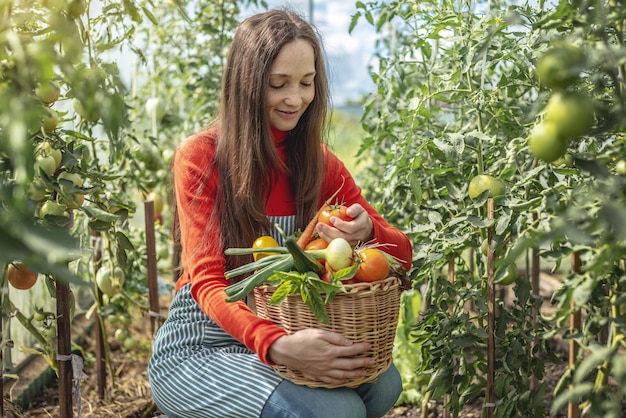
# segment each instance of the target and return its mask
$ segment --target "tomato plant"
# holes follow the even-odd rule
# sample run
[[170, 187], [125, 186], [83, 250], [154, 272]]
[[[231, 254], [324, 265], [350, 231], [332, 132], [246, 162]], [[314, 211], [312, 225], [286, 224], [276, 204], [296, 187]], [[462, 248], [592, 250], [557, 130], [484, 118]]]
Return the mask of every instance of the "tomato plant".
[[[623, 260], [626, 217], [625, 179], [612, 168], [625, 154], [626, 101], [624, 95], [623, 31], [626, 12], [619, 1], [522, 4], [499, 2], [486, 4], [478, 10], [473, 2], [444, 3], [429, 0], [417, 2], [359, 3], [351, 27], [363, 19], [382, 35], [376, 52], [381, 58], [372, 73], [377, 89], [365, 99], [362, 125], [367, 134], [358, 155], [369, 161], [363, 189], [391, 223], [407, 230], [415, 249], [412, 271], [413, 288], [422, 290], [426, 309], [414, 318], [411, 337], [422, 357], [406, 371], [429, 376], [431, 383], [411, 390], [421, 393], [422, 400], [445, 399], [453, 417], [485, 390], [485, 341], [489, 331], [484, 325], [488, 310], [485, 274], [490, 267], [526, 263], [514, 285], [515, 300], [499, 309], [494, 321], [496, 331], [495, 400], [494, 416], [538, 417], [555, 414], [570, 403], [584, 402], [590, 416], [607, 416], [621, 408], [620, 401], [607, 395], [609, 378], [626, 384], [621, 372], [622, 355], [601, 356], [586, 343], [602, 341], [600, 329], [624, 330], [623, 321], [612, 317], [607, 290], [623, 296]], [[532, 336], [542, 335], [541, 346], [558, 334], [570, 335], [567, 325], [570, 313], [584, 310], [585, 316], [578, 337], [582, 343], [572, 376], [564, 377], [552, 405], [545, 405], [542, 396], [528, 384], [531, 379], [541, 380], [552, 358], [548, 352], [538, 361]], [[540, 256], [539, 264], [564, 280], [552, 301], [557, 313], [550, 318], [532, 317], [541, 308], [528, 279], [533, 251]], [[507, 183], [503, 194], [493, 196], [491, 208], [478, 195], [489, 196], [486, 186], [468, 188], [472, 178], [488, 174]], [[476, 251], [490, 231], [506, 246], [490, 266], [481, 251]], [[573, 253], [580, 254], [584, 273], [569, 273]], [[605, 354], [624, 349], [609, 338], [601, 349]], [[584, 373], [596, 365], [607, 374]]]
[[346, 206], [339, 204], [327, 204], [320, 212], [318, 218], [318, 222], [328, 225], [333, 226], [331, 222], [331, 217], [336, 217], [343, 221], [350, 221], [352, 218], [348, 216], [346, 212], [347, 208]]
[[374, 248], [364, 248], [364, 249], [356, 251], [358, 267], [355, 277], [358, 281], [365, 282], [374, 282], [384, 279], [389, 276], [390, 266], [389, 261], [384, 253], [378, 249]]

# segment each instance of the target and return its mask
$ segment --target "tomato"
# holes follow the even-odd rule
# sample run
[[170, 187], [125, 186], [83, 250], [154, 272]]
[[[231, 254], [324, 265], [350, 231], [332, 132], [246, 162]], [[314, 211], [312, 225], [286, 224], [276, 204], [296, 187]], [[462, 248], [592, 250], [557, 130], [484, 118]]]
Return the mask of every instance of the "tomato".
[[99, 269], [96, 275], [96, 281], [97, 285], [104, 294], [111, 297], [116, 295], [121, 291], [124, 284], [125, 279], [123, 270], [119, 267], [115, 267], [112, 271], [108, 266], [104, 266]]
[[131, 336], [129, 336], [123, 340], [123, 347], [125, 351], [131, 351], [137, 348], [138, 344], [139, 344], [138, 340]]
[[617, 174], [622, 175], [626, 175], [626, 160], [619, 160], [616, 164], [615, 169]]
[[518, 272], [517, 267], [514, 263], [507, 265], [506, 268], [500, 269], [495, 273], [494, 282], [496, 284], [505, 286], [514, 283], [518, 276]]
[[66, 217], [68, 216], [67, 211], [67, 206], [58, 203], [53, 201], [48, 200], [43, 203], [39, 209], [38, 213], [39, 217], [44, 218], [47, 216]]
[[361, 259], [355, 277], [358, 281], [365, 282], [372, 282], [384, 279], [389, 276], [390, 263], [385, 254], [381, 251], [375, 248], [366, 248], [357, 252], [357, 256]]
[[[279, 246], [278, 242], [274, 238], [270, 236], [262, 236], [257, 238], [254, 242], [252, 246], [253, 249], [270, 248]], [[252, 254], [255, 261], [270, 255], [278, 254], [273, 252], [257, 252]]]
[[32, 288], [36, 282], [38, 278], [38, 274], [30, 270], [21, 262], [14, 262], [9, 265], [6, 272], [6, 276], [9, 282], [14, 288], [22, 290], [26, 290]]
[[129, 315], [124, 314], [120, 314], [117, 318], [117, 321], [121, 326], [126, 328], [129, 327], [132, 322], [132, 317]]
[[33, 320], [38, 321], [43, 321], [47, 318], [47, 314], [42, 310], [40, 309], [36, 309], [33, 315]]
[[[322, 250], [327, 248], [328, 244], [324, 239], [320, 237], [315, 239], [311, 241], [305, 246], [305, 250]], [[323, 265], [325, 264], [325, 260], [320, 258], [318, 258], [318, 262], [319, 262]]]
[[130, 337], [130, 335], [129, 331], [123, 328], [119, 328], [115, 331], [114, 335], [115, 339], [122, 342], [128, 338]]
[[481, 195], [485, 190], [489, 190], [489, 197], [495, 197], [504, 194], [505, 189], [504, 184], [502, 181], [490, 175], [482, 174], [477, 175], [471, 179], [469, 184], [468, 191], [469, 197], [473, 199]]
[[577, 80], [585, 62], [585, 57], [578, 47], [570, 44], [560, 44], [546, 51], [539, 59], [537, 63], [536, 70], [538, 81], [545, 87], [549, 89], [558, 90], [563, 89], [572, 84]]
[[50, 108], [44, 108], [44, 113], [42, 117], [42, 126], [45, 132], [50, 132], [54, 131], [57, 127], [59, 119], [56, 111]]
[[166, 106], [163, 100], [157, 97], [150, 97], [146, 102], [145, 106], [147, 114], [151, 121], [160, 122], [163, 118], [166, 112]]
[[72, 18], [76, 18], [80, 16], [86, 11], [87, 7], [85, 0], [70, 0], [69, 4], [67, 6], [67, 13], [68, 17]]
[[307, 244], [305, 248], [307, 250], [315, 250], [324, 249], [328, 247], [328, 243], [322, 238], [316, 238]]
[[49, 141], [45, 141], [38, 147], [38, 151], [41, 156], [51, 156], [55, 160], [56, 168], [60, 167], [62, 160], [62, 152], [59, 150], [54, 148]]
[[56, 326], [52, 325], [53, 326], [45, 327], [44, 326], [43, 332], [44, 330], [44, 334], [50, 338], [53, 338], [57, 336], [57, 331]]
[[90, 122], [97, 122], [100, 117], [99, 112], [97, 108], [90, 109], [90, 111], [87, 110], [85, 106], [77, 97], [72, 100], [73, 109], [81, 118]]
[[546, 162], [552, 162], [557, 160], [564, 155], [567, 149], [567, 142], [561, 139], [556, 125], [549, 121], [543, 121], [535, 126], [532, 130], [528, 139], [528, 143], [531, 151], [535, 157]]
[[146, 197], [146, 201], [153, 201], [153, 205], [155, 214], [156, 217], [162, 213], [164, 206], [164, 200], [162, 196], [158, 193], [154, 191], [151, 191]]
[[39, 201], [43, 200], [46, 195], [46, 185], [42, 180], [38, 178], [29, 183], [27, 191], [27, 195], [29, 199], [35, 201]]
[[594, 105], [592, 100], [588, 95], [577, 92], [571, 92], [563, 93], [557, 92], [551, 96], [545, 108], [544, 120], [554, 123], [558, 131], [558, 135], [562, 140], [566, 140], [578, 137], [588, 131], [593, 124], [594, 118]]
[[36, 159], [35, 163], [35, 167], [36, 171], [41, 170], [49, 176], [53, 176], [58, 166], [56, 164], [54, 157], [50, 156], [41, 156]]
[[68, 208], [73, 209], [77, 209], [83, 206], [85, 198], [84, 194], [82, 193], [73, 193], [70, 200], [66, 201]]
[[40, 100], [46, 104], [50, 104], [54, 102], [59, 98], [60, 92], [60, 87], [59, 83], [53, 80], [54, 81], [50, 81], [38, 84], [35, 90], [35, 94]]
[[318, 218], [318, 222], [323, 223], [327, 225], [334, 226], [331, 222], [331, 217], [336, 217], [342, 220], [347, 222], [352, 220], [352, 218], [346, 214], [347, 207], [343, 205], [331, 205], [329, 204], [322, 208], [319, 214]]

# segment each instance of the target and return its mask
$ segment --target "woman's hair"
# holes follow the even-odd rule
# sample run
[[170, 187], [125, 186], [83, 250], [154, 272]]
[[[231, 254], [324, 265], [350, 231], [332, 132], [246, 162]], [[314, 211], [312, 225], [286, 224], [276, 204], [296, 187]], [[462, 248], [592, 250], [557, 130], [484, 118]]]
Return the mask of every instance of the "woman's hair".
[[[327, 113], [330, 105], [329, 91], [322, 46], [319, 35], [315, 28], [295, 12], [284, 9], [275, 9], [255, 15], [244, 20], [236, 31], [230, 49], [222, 81], [221, 100], [218, 116], [208, 129], [217, 129], [217, 141], [215, 162], [220, 178], [220, 195], [215, 201], [219, 203], [212, 215], [218, 217], [223, 248], [238, 247], [249, 247], [258, 236], [269, 232], [271, 227], [265, 213], [265, 203], [276, 174], [285, 170], [288, 174], [297, 209], [297, 226], [302, 230], [318, 208], [323, 177], [323, 157], [320, 145], [326, 132]], [[315, 96], [296, 126], [287, 136], [287, 164], [281, 162], [274, 146], [266, 103], [266, 97], [272, 64], [284, 45], [296, 40], [304, 40], [312, 46], [314, 53], [316, 75], [314, 80]], [[228, 268], [248, 261], [242, 257], [231, 257]]]

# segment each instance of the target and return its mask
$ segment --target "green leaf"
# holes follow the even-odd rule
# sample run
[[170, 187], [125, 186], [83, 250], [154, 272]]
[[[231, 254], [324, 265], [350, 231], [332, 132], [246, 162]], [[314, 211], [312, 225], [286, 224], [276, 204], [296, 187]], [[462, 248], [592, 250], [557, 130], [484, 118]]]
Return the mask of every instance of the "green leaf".
[[574, 384], [581, 383], [600, 365], [606, 361], [610, 361], [612, 357], [614, 350], [610, 347], [596, 345], [590, 347], [591, 354], [584, 358], [576, 368], [574, 374], [573, 380]]
[[82, 207], [83, 211], [94, 220], [105, 222], [111, 224], [115, 222], [121, 218], [118, 215], [110, 213], [97, 207], [94, 205], [86, 205]]
[[158, 21], [151, 11], [144, 6], [142, 6], [142, 9], [147, 18], [155, 25], [158, 25]]
[[316, 318], [322, 323], [327, 324], [330, 322], [326, 308], [323, 300], [320, 294], [314, 289], [310, 289], [306, 286], [302, 286], [300, 289], [300, 292], [302, 300], [309, 308]]
[[588, 382], [578, 384], [571, 389], [566, 390], [556, 397], [551, 408], [551, 413], [555, 414], [562, 409], [566, 408], [568, 403], [580, 403], [588, 398], [591, 394], [595, 384]]
[[270, 304], [275, 305], [279, 305], [291, 294], [292, 290], [292, 283], [289, 281], [285, 281], [280, 284], [272, 295], [270, 299]]
[[573, 299], [576, 306], [579, 307], [584, 306], [588, 301], [591, 296], [591, 293], [594, 285], [594, 281], [591, 277], [586, 277], [579, 285], [574, 288], [573, 295]]

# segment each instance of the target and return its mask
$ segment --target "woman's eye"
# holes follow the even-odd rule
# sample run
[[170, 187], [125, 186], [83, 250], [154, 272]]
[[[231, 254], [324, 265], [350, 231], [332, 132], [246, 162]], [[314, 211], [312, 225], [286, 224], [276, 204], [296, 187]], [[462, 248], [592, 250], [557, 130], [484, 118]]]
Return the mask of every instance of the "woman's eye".
[[271, 85], [270, 83], [270, 87], [274, 89], [279, 89], [283, 87], [284, 85], [285, 84], [281, 85]]

